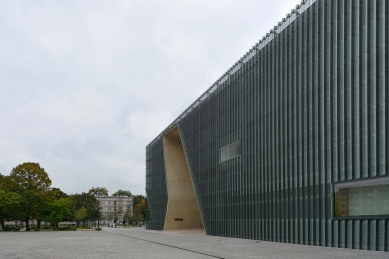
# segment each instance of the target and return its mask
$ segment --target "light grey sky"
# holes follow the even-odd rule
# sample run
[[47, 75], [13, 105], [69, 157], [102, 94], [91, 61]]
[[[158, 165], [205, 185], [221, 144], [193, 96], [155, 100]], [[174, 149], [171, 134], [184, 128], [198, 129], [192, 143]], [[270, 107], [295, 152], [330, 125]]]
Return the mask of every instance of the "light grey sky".
[[49, 175], [54, 186], [69, 194], [87, 191], [92, 187], [105, 187], [112, 193], [119, 189], [131, 190], [134, 194], [145, 194], [145, 147], [169, 124], [282, 19], [300, 1], [292, 0], [205, 0], [171, 0], [159, 1], [137, 0], [115, 1], [34, 1], [0, 0], [0, 173], [8, 175], [13, 167], [24, 162], [39, 162]]

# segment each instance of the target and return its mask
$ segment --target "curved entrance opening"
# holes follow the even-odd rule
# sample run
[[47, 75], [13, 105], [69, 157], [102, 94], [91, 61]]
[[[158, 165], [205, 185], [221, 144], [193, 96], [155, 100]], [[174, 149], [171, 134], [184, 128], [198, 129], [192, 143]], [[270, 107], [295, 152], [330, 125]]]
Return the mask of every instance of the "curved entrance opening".
[[167, 183], [168, 201], [164, 226], [164, 230], [186, 229], [195, 228], [203, 228], [203, 224], [198, 204], [184, 151], [181, 140], [180, 134], [177, 126], [175, 126], [163, 136], [164, 154], [166, 177]]

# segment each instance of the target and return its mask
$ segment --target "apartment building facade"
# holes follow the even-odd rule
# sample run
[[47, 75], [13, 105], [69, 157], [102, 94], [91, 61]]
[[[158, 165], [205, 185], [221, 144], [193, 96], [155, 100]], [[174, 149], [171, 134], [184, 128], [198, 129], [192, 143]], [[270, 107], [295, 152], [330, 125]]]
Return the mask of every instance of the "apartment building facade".
[[125, 213], [128, 212], [132, 215], [133, 209], [133, 197], [117, 196], [99, 196], [95, 198], [100, 202], [100, 211], [102, 218], [102, 222], [105, 223], [109, 222], [113, 223], [116, 217], [118, 224], [123, 223], [123, 218]]

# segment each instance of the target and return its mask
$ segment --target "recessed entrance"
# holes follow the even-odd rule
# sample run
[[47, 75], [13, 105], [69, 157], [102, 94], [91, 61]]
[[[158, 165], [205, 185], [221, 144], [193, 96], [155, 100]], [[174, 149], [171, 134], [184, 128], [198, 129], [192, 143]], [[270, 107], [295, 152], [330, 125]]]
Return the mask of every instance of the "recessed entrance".
[[177, 126], [175, 126], [163, 136], [164, 153], [166, 176], [167, 183], [168, 199], [166, 215], [164, 226], [164, 230], [184, 229], [197, 228], [202, 228], [203, 224], [191, 177], [189, 172], [189, 168], [187, 162], [182, 144], [180, 134]]

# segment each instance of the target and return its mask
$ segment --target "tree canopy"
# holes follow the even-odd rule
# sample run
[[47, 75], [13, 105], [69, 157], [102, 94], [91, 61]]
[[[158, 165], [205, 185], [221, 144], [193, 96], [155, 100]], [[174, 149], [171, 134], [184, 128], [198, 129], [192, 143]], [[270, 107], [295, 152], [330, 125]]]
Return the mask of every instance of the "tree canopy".
[[68, 195], [60, 190], [59, 188], [51, 188], [52, 195], [57, 199], [64, 198], [68, 197]]
[[78, 209], [75, 213], [74, 217], [77, 222], [80, 221], [84, 220], [87, 217], [88, 213], [87, 215], [87, 210], [86, 208], [82, 206], [82, 207]]
[[12, 218], [14, 215], [18, 205], [20, 204], [20, 195], [16, 193], [12, 192], [7, 192], [3, 190], [0, 187], [0, 220], [2, 228], [4, 228], [4, 221]]
[[90, 194], [94, 196], [108, 196], [108, 192], [110, 192], [104, 187], [93, 187], [87, 192]]
[[45, 208], [44, 219], [46, 222], [50, 222], [54, 227], [54, 229], [58, 229], [58, 223], [62, 221], [64, 219], [68, 219], [71, 217], [72, 213], [71, 211], [72, 207], [72, 199], [68, 197], [69, 198], [60, 198], [53, 201], [51, 203], [49, 206]]
[[123, 217], [124, 221], [128, 222], [129, 223], [132, 218], [132, 216], [130, 212], [128, 210], [124, 215]]
[[146, 218], [146, 199], [143, 198], [139, 203], [135, 205], [134, 214], [135, 218], [137, 218], [137, 220], [142, 221]]
[[112, 196], [122, 196], [131, 197], [132, 195], [130, 191], [128, 190], [129, 191], [119, 189], [118, 191], [112, 194]]
[[6, 184], [6, 191], [18, 193], [20, 196], [20, 203], [17, 218], [26, 221], [26, 230], [29, 231], [29, 219], [41, 219], [42, 209], [49, 201], [49, 194], [51, 181], [44, 169], [40, 167], [39, 163], [27, 162], [13, 168]]
[[73, 202], [73, 210], [75, 214], [82, 206], [86, 209], [86, 212], [87, 216], [83, 219], [88, 220], [94, 220], [98, 219], [99, 215], [100, 211], [99, 213], [100, 204], [96, 197], [91, 194], [87, 193], [84, 193], [80, 194], [76, 194], [72, 196]]

